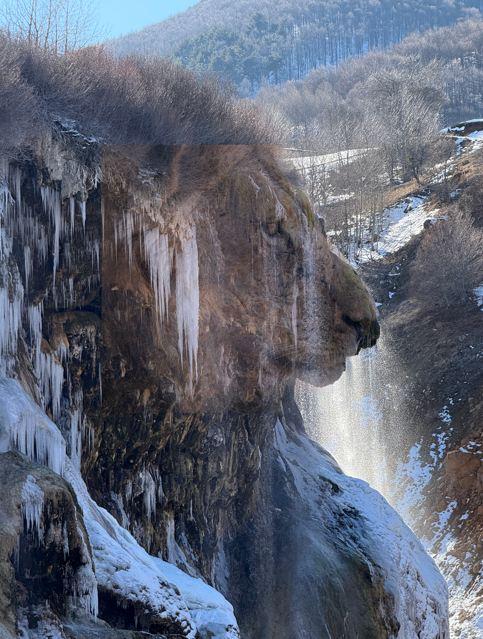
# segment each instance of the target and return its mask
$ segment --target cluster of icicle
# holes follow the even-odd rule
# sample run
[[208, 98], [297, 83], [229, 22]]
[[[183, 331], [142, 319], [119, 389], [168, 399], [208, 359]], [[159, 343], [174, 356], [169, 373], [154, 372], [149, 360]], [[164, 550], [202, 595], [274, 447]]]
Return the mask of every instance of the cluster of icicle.
[[[48, 467], [60, 476], [64, 474], [67, 461], [65, 441], [60, 431], [48, 417], [40, 412], [36, 404], [15, 378], [15, 358], [20, 331], [25, 323], [33, 369], [36, 376], [39, 397], [44, 409], [50, 408], [54, 420], [58, 420], [63, 410], [70, 417], [71, 435], [70, 455], [74, 466], [80, 468], [82, 417], [82, 393], [71, 393], [68, 366], [69, 352], [66, 344], [60, 344], [56, 350], [47, 352], [42, 343], [43, 302], [29, 303], [29, 290], [34, 272], [34, 265], [42, 266], [52, 258], [53, 280], [50, 292], [56, 305], [60, 300], [56, 290], [56, 275], [63, 259], [63, 266], [68, 269], [77, 251], [90, 251], [94, 271], [93, 278], [99, 277], [99, 241], [89, 239], [85, 231], [86, 205], [70, 197], [65, 207], [59, 190], [49, 186], [38, 187], [43, 210], [48, 219], [47, 226], [38, 211], [32, 210], [21, 198], [22, 173], [18, 167], [3, 162], [0, 166], [0, 452], [16, 450], [35, 462]], [[25, 531], [33, 536], [42, 545], [46, 534], [43, 522], [44, 494], [34, 477], [29, 474], [21, 491], [21, 506]], [[83, 606], [89, 615], [97, 616], [98, 603], [97, 586], [83, 530], [79, 527], [79, 534], [85, 546], [83, 550], [85, 563], [78, 570], [72, 581], [71, 603], [75, 606]], [[80, 214], [84, 228], [85, 243], [75, 247], [73, 240], [76, 208]], [[24, 258], [20, 268], [13, 258], [13, 238], [23, 247]], [[69, 280], [68, 289], [63, 291], [63, 305], [73, 304], [73, 281]], [[69, 390], [69, 400], [63, 400], [63, 390], [66, 383]], [[64, 551], [69, 554], [68, 541], [64, 539]]]
[[28, 475], [22, 489], [21, 497], [22, 501], [22, 512], [26, 530], [35, 534], [40, 542], [42, 541], [43, 535], [42, 515], [44, 506], [44, 493], [33, 476]]
[[[159, 559], [150, 557], [136, 543], [134, 539], [90, 499], [80, 473], [82, 438], [84, 428], [82, 392], [70, 377], [71, 354], [67, 339], [56, 334], [56, 341], [49, 345], [43, 338], [44, 302], [29, 294], [35, 274], [34, 264], [42, 267], [52, 264], [53, 281], [46, 293], [57, 307], [63, 303], [68, 308], [74, 305], [74, 283], [69, 274], [71, 264], [79, 255], [84, 262], [91, 257], [94, 278], [99, 276], [100, 246], [98, 239], [88, 237], [85, 201], [78, 204], [72, 196], [65, 201], [57, 187], [47, 186], [38, 188], [42, 212], [30, 210], [21, 195], [22, 176], [19, 169], [6, 167], [1, 180], [0, 239], [0, 349], [0, 452], [16, 450], [67, 479], [77, 494], [93, 549], [96, 570], [95, 574], [83, 528], [79, 526], [79, 536], [83, 541], [82, 562], [69, 585], [69, 602], [76, 609], [84, 608], [88, 615], [97, 616], [98, 606], [97, 582], [105, 588], [117, 588], [121, 583], [125, 598], [143, 602], [161, 615], [186, 618], [183, 622], [187, 637], [195, 639], [195, 625], [207, 628], [210, 636], [238, 637], [233, 610], [219, 593]], [[143, 229], [140, 248], [148, 268], [156, 302], [157, 315], [160, 328], [169, 317], [168, 306], [172, 292], [171, 281], [175, 271], [177, 321], [181, 364], [190, 368], [190, 386], [197, 372], [199, 293], [198, 286], [198, 251], [195, 229], [189, 226], [169, 237], [151, 224]], [[22, 489], [21, 506], [25, 532], [40, 545], [46, 544], [50, 534], [45, 516], [47, 501], [39, 481], [29, 474]], [[22, 327], [36, 382], [35, 401], [14, 377], [17, 344]], [[146, 468], [139, 475], [146, 516], [151, 519], [163, 498], [162, 484], [158, 469]], [[121, 238], [125, 241], [129, 262], [133, 259], [134, 218], [127, 213], [117, 220]], [[169, 522], [170, 556], [177, 552], [173, 522]], [[23, 264], [17, 265], [13, 258], [14, 236], [16, 256], [19, 245], [25, 247]], [[69, 540], [63, 530], [59, 538], [67, 558], [69, 554]], [[97, 370], [95, 336], [89, 350], [93, 358], [93, 370]], [[70, 426], [67, 443], [55, 423]], [[82, 218], [82, 225], [73, 241], [76, 217]], [[84, 228], [85, 243], [76, 241]], [[122, 552], [123, 568], [119, 571], [118, 560]], [[52, 415], [52, 421], [38, 404]]]
[[117, 257], [119, 243], [123, 242], [130, 269], [133, 258], [133, 239], [135, 232], [139, 233], [140, 243], [148, 268], [155, 299], [156, 312], [160, 328], [169, 318], [169, 302], [172, 291], [172, 275], [174, 266], [176, 271], [175, 282], [176, 316], [178, 335], [178, 349], [182, 369], [187, 362], [189, 391], [193, 392], [193, 384], [198, 374], [199, 312], [200, 301], [199, 294], [199, 263], [197, 239], [195, 225], [187, 223], [171, 234], [162, 230], [159, 224], [153, 226], [147, 222], [144, 216], [127, 211], [121, 215], [114, 225], [114, 250]]
[[[70, 457], [75, 466], [80, 467], [84, 423], [82, 411], [82, 391], [73, 391], [69, 373], [69, 351], [67, 345], [61, 343], [55, 351], [45, 349], [42, 343], [43, 301], [28, 303], [29, 289], [35, 265], [41, 267], [52, 258], [53, 279], [50, 293], [56, 305], [60, 302], [66, 307], [74, 305], [74, 282], [72, 277], [61, 277], [61, 298], [57, 289], [56, 275], [61, 264], [68, 272], [74, 259], [88, 255], [92, 264], [92, 273], [87, 284], [92, 285], [100, 279], [100, 241], [86, 232], [87, 207], [85, 199], [80, 200], [71, 195], [64, 203], [60, 190], [52, 186], [38, 186], [43, 211], [47, 216], [47, 226], [38, 211], [33, 210], [22, 198], [22, 173], [19, 167], [3, 162], [0, 167], [0, 376], [11, 376], [19, 332], [25, 316], [34, 371], [37, 377], [43, 409], [50, 408], [54, 421], [58, 421], [64, 409], [70, 420]], [[61, 473], [63, 469], [63, 452], [58, 450], [60, 443], [46, 431], [19, 415], [12, 442], [21, 452]], [[24, 249], [23, 280], [12, 255], [14, 236]], [[84, 242], [74, 241], [76, 213], [81, 219]], [[64, 388], [68, 389], [68, 400], [62, 405]]]
[[21, 325], [24, 296], [24, 289], [17, 269], [12, 267], [11, 261], [12, 245], [12, 240], [7, 228], [7, 224], [14, 202], [10, 192], [7, 179], [8, 173], [8, 165], [3, 164], [0, 168], [0, 360], [2, 364], [0, 368], [0, 374], [6, 374], [10, 355], [16, 351], [18, 334]]

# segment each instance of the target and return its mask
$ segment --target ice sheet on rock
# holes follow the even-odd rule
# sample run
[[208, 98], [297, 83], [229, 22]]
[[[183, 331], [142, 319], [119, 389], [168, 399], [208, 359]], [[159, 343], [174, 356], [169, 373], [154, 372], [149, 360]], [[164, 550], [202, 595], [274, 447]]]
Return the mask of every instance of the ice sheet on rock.
[[18, 382], [14, 379], [0, 378], [0, 452], [4, 452], [14, 449], [24, 454], [30, 459], [49, 467], [58, 474], [63, 474], [65, 459], [65, 442], [60, 432], [55, 425], [41, 410], [37, 405], [24, 391]]
[[397, 639], [445, 639], [449, 637], [447, 623], [448, 594], [446, 584], [432, 559], [426, 553], [422, 545], [396, 512], [389, 505], [384, 498], [365, 482], [345, 476], [340, 470], [330, 455], [326, 454], [306, 437], [295, 433], [287, 434], [279, 421], [276, 427], [276, 446], [284, 463], [289, 468], [301, 497], [314, 508], [314, 517], [321, 517], [316, 505], [320, 494], [319, 477], [326, 478], [341, 488], [341, 492], [334, 495], [333, 499], [343, 506], [358, 510], [363, 521], [365, 534], [359, 540], [370, 558], [378, 563], [382, 570], [387, 590], [394, 596], [396, 615], [401, 626]]

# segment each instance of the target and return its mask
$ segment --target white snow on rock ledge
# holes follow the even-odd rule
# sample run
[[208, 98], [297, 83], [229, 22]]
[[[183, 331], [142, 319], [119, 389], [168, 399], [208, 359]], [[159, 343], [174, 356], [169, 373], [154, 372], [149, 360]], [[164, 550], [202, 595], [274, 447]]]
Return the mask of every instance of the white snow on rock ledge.
[[85, 523], [93, 550], [96, 575], [100, 587], [120, 595], [124, 600], [144, 604], [148, 609], [161, 617], [178, 619], [185, 631], [186, 639], [195, 639], [198, 635], [204, 639], [238, 639], [239, 635], [232, 607], [221, 594], [201, 580], [191, 577], [173, 565], [148, 554], [136, 541], [129, 532], [120, 526], [115, 518], [93, 501], [88, 494], [87, 488], [79, 473], [67, 459], [65, 476], [74, 489], [83, 513]]
[[[16, 380], [0, 378], [0, 452], [19, 450], [35, 461], [52, 466], [48, 460], [55, 459], [54, 470], [61, 471], [74, 490], [83, 513], [84, 521], [93, 551], [96, 579], [100, 588], [111, 591], [120, 598], [120, 603], [130, 601], [160, 618], [177, 619], [187, 639], [239, 639], [239, 633], [232, 606], [220, 593], [200, 579], [189, 576], [173, 565], [148, 554], [124, 528], [112, 516], [93, 501], [79, 472], [65, 455], [65, 443], [57, 427], [25, 392]], [[40, 442], [42, 454], [39, 459], [30, 448]], [[22, 444], [25, 433], [28, 446]], [[18, 447], [18, 432], [22, 436]]]
[[445, 580], [434, 563], [412, 531], [406, 526], [401, 518], [385, 499], [365, 482], [344, 475], [330, 455], [325, 453], [305, 436], [294, 433], [287, 434], [279, 421], [276, 427], [276, 446], [284, 461], [289, 467], [301, 498], [313, 506], [314, 518], [322, 515], [315, 509], [321, 476], [339, 486], [341, 491], [332, 498], [342, 506], [358, 509], [366, 536], [359, 540], [370, 560], [377, 563], [381, 568], [387, 590], [394, 596], [396, 616], [401, 626], [396, 639], [449, 639], [448, 618], [448, 592]]

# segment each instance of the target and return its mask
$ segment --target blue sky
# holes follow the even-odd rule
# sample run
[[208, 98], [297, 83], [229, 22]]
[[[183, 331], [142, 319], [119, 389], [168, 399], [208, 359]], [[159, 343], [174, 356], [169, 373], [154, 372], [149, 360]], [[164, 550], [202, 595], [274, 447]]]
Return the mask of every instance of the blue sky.
[[196, 0], [100, 0], [97, 5], [99, 27], [104, 37], [113, 37], [130, 32], [160, 21], [167, 17], [182, 11], [196, 3]]

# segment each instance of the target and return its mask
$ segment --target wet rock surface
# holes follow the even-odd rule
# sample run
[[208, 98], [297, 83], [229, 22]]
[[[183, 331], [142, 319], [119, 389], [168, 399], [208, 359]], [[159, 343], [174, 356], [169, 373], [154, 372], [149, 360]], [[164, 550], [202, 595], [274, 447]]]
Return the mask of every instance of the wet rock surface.
[[[372, 541], [374, 535], [360, 511], [340, 505], [332, 462], [325, 478], [316, 468], [325, 453], [312, 447], [305, 477], [298, 480], [279, 443], [295, 438], [302, 453], [307, 439], [292, 395], [296, 377], [321, 386], [333, 382], [344, 370], [345, 358], [375, 343], [380, 332], [372, 297], [349, 265], [332, 251], [319, 223], [292, 176], [282, 172], [272, 149], [259, 147], [188, 147], [139, 149], [134, 158], [121, 149], [105, 149], [99, 166], [96, 144], [66, 139], [59, 145], [12, 168], [11, 190], [16, 179], [18, 204], [5, 226], [16, 233], [10, 257], [24, 281], [25, 308], [16, 351], [6, 375], [18, 378], [57, 425], [66, 439], [71, 477], [84, 477], [92, 497], [130, 531], [141, 547], [214, 586], [233, 603], [242, 634], [246, 639], [321, 637], [392, 637], [397, 631], [401, 615]], [[142, 636], [237, 637], [237, 630], [225, 621], [212, 630], [167, 615], [163, 623], [137, 594], [117, 591], [99, 587], [99, 617], [110, 626], [70, 621], [71, 614], [52, 586], [52, 611], [63, 624], [65, 637], [138, 637]], [[50, 509], [58, 522], [77, 520], [81, 531], [89, 500], [79, 509], [67, 487], [64, 499]], [[429, 639], [445, 639], [445, 612], [432, 602], [441, 622]], [[95, 508], [88, 516], [108, 530], [122, 534]], [[11, 625], [16, 622], [10, 591], [2, 597]], [[44, 572], [50, 556], [31, 554]], [[21, 529], [20, 524], [5, 537], [13, 544]], [[50, 479], [44, 491], [58, 490], [58, 478]], [[27, 585], [24, 591], [41, 594], [42, 587]], [[58, 560], [58, 569], [65, 572], [70, 564]]]

